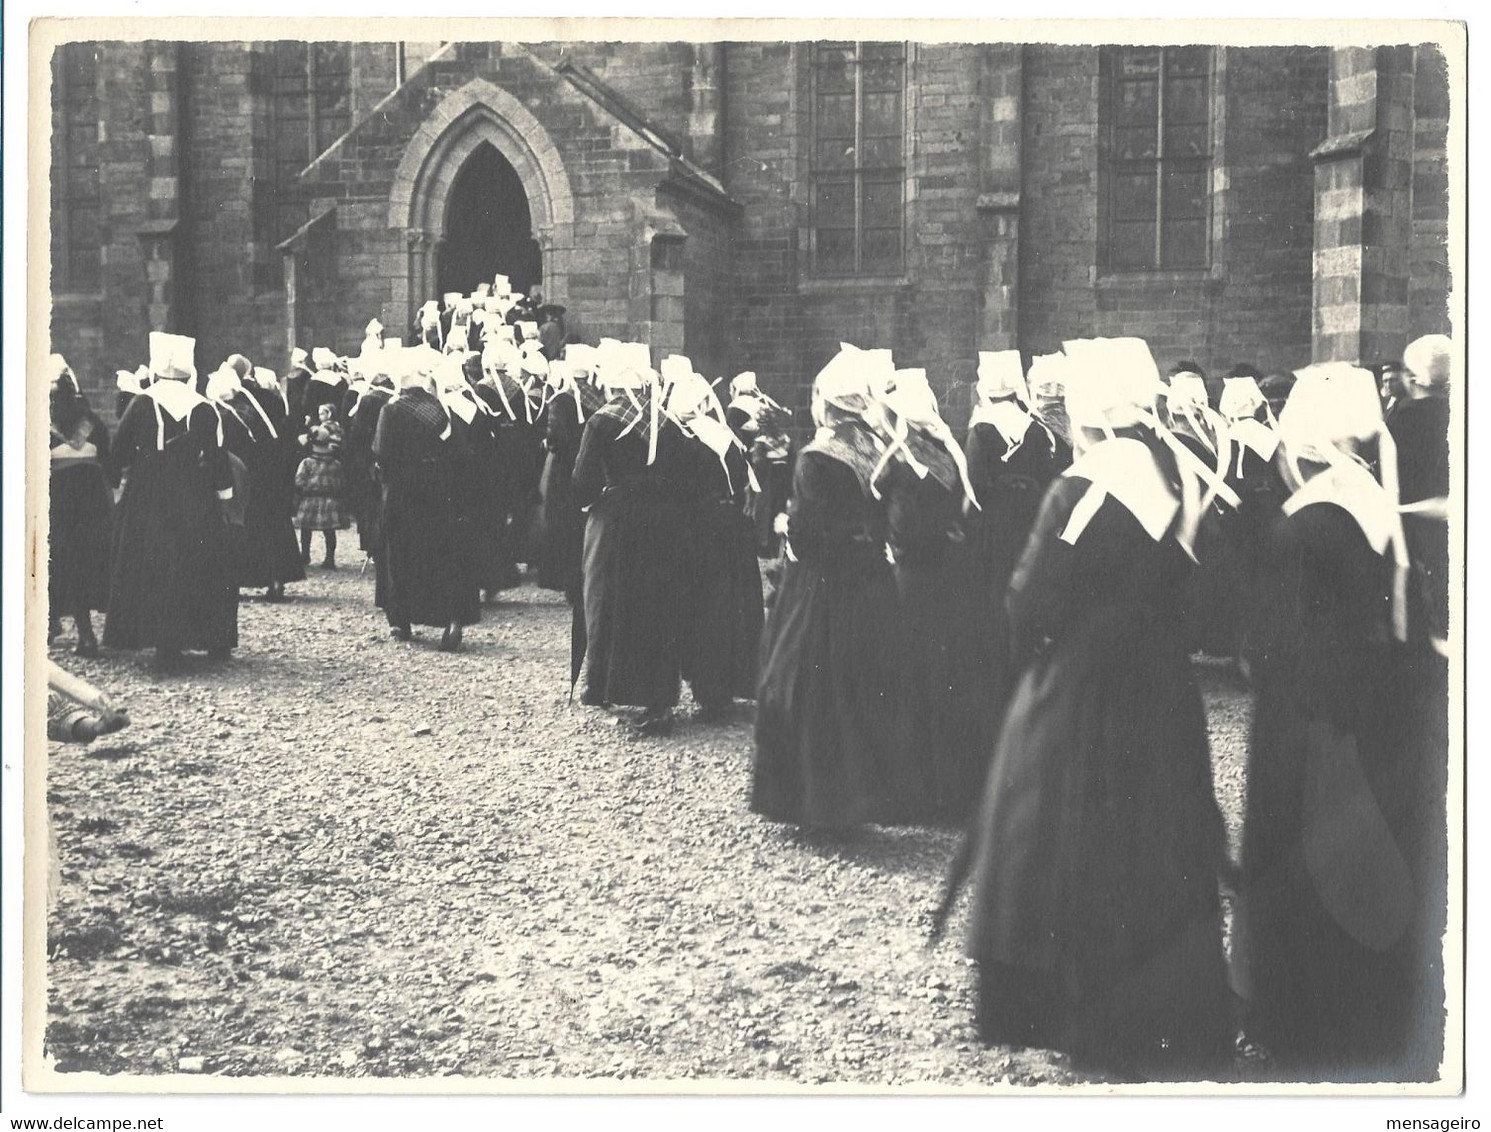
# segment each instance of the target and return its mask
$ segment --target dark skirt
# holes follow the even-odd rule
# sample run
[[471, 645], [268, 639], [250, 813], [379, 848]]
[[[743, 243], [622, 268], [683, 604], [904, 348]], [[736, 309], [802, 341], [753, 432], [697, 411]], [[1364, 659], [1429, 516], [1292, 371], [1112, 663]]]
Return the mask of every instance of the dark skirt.
[[572, 483], [575, 453], [549, 452], [540, 486], [542, 541], [538, 564], [538, 583], [540, 587], [564, 592], [572, 598], [578, 592], [585, 531], [585, 516], [574, 503]]
[[584, 703], [666, 708], [677, 703], [680, 687], [682, 557], [680, 543], [682, 506], [675, 489], [664, 481], [641, 478], [610, 489], [591, 507], [585, 534], [582, 589], [584, 656], [581, 699]]
[[52, 619], [84, 610], [104, 610], [108, 607], [111, 536], [112, 497], [102, 467], [94, 462], [52, 471], [50, 479], [49, 528], [49, 612]]
[[480, 620], [479, 590], [472, 572], [466, 524], [455, 465], [451, 461], [430, 459], [406, 469], [385, 490], [380, 546], [376, 556], [375, 602], [394, 627], [418, 625], [445, 627], [452, 623], [475, 624]]
[[296, 542], [294, 521], [295, 499], [293, 480], [287, 475], [281, 451], [275, 446], [255, 453], [247, 468], [249, 483], [245, 511], [243, 554], [237, 560], [237, 583], [239, 587], [258, 587], [305, 580], [305, 572]]
[[891, 777], [899, 728], [896, 678], [899, 637], [895, 581], [879, 544], [842, 552], [831, 561], [788, 562], [764, 633], [756, 725], [751, 810], [768, 818], [815, 828], [839, 829], [877, 820], [894, 810]]
[[140, 457], [132, 466], [115, 518], [113, 559], [108, 616], [102, 641], [106, 647], [124, 649], [227, 650], [237, 645], [237, 587], [227, 522], [215, 493], [192, 451], [170, 446], [165, 451]]
[[987, 603], [981, 599], [982, 576], [974, 570], [973, 547], [963, 543], [949, 545], [936, 559], [897, 563], [894, 572], [899, 595], [902, 638], [899, 659], [903, 735], [898, 745], [894, 822], [901, 824], [963, 825], [976, 804], [1009, 688], [1005, 638], [992, 626]]
[[755, 549], [755, 533], [748, 517], [730, 499], [701, 504], [694, 513], [687, 536], [695, 551], [686, 578], [688, 586], [683, 631], [682, 673], [700, 706], [720, 707], [736, 698], [749, 699], [756, 695], [757, 667], [764, 619], [761, 576]]
[[[1396, 663], [1390, 646], [1359, 646], [1351, 671], [1355, 718], [1329, 721], [1308, 682], [1285, 670], [1260, 672], [1249, 753], [1248, 794], [1243, 846], [1246, 915], [1242, 942], [1253, 992], [1248, 1032], [1273, 1051], [1282, 1071], [1293, 1077], [1342, 1081], [1431, 1080], [1436, 1074], [1443, 1043], [1443, 972], [1439, 943], [1445, 924], [1447, 712], [1443, 664], [1436, 657], [1408, 656]], [[1361, 883], [1370, 885], [1372, 917], [1349, 921], [1341, 915], [1340, 883], [1307, 849], [1313, 827], [1316, 845], [1323, 829], [1335, 850], [1352, 855]], [[1382, 910], [1397, 908], [1407, 919], [1373, 922]], [[1356, 771], [1348, 776], [1339, 769], [1354, 762]], [[1311, 796], [1312, 779], [1324, 793]]]
[[511, 559], [507, 529], [506, 502], [498, 442], [491, 433], [473, 433], [470, 443], [474, 453], [467, 474], [469, 479], [463, 486], [468, 518], [466, 527], [474, 577], [479, 589], [494, 592], [514, 586], [518, 580]]
[[979, 965], [978, 1025], [986, 1043], [1061, 1048], [1140, 1077], [1207, 1075], [1223, 1065], [1229, 1048], [1229, 991], [1223, 957], [1218, 877], [1224, 858], [1222, 822], [1213, 792], [1204, 708], [1181, 642], [1161, 613], [1134, 606], [1099, 610], [1031, 664], [1016, 688], [994, 755], [974, 833], [969, 954]]

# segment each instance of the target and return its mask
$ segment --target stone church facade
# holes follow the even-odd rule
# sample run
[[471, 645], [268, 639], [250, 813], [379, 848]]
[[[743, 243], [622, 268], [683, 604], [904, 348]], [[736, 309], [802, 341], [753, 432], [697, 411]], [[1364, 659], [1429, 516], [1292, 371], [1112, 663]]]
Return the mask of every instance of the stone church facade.
[[950, 395], [973, 378], [978, 349], [1051, 351], [1069, 337], [1136, 334], [1150, 340], [1162, 365], [1185, 357], [1217, 371], [1245, 361], [1268, 371], [1325, 359], [1390, 361], [1414, 335], [1449, 329], [1447, 134], [1450, 98], [1445, 60], [1434, 47], [1106, 47], [954, 43], [357, 43], [146, 41], [67, 44], [53, 58], [51, 349], [65, 353], [89, 389], [111, 388], [114, 370], [140, 364], [151, 328], [196, 335], [201, 367], [236, 351], [282, 371], [291, 345], [356, 351], [369, 317], [404, 335], [423, 300], [504, 273], [568, 308], [567, 325], [589, 342], [608, 334], [687, 354], [711, 377], [754, 368], [766, 389], [803, 407], [811, 377], [842, 341], [891, 349]]

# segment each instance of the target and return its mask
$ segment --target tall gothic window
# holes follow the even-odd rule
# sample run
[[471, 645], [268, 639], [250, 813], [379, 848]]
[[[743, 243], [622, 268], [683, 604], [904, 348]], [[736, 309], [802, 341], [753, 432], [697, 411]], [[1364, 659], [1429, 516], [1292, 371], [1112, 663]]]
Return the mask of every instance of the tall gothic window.
[[53, 110], [54, 166], [51, 195], [53, 221], [51, 235], [53, 286], [56, 291], [91, 293], [101, 289], [102, 247], [103, 239], [99, 177], [99, 101], [97, 91], [98, 47], [92, 43], [65, 44], [57, 51]]
[[812, 45], [812, 260], [815, 273], [824, 276], [898, 275], [903, 271], [906, 51], [904, 43], [824, 43]]
[[1103, 264], [1111, 271], [1205, 268], [1209, 263], [1210, 191], [1212, 164], [1211, 107], [1211, 47], [1109, 47], [1102, 53], [1103, 95], [1101, 106], [1105, 128], [1103, 172], [1106, 221], [1102, 242]]

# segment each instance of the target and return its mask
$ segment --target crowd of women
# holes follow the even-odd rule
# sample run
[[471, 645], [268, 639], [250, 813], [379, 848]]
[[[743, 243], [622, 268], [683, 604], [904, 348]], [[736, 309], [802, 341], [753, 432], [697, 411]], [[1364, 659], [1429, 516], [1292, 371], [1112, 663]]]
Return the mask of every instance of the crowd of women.
[[[1213, 390], [1192, 362], [1162, 380], [1147, 345], [1136, 339], [1073, 341], [1023, 371], [1018, 353], [984, 355], [966, 451], [951, 436], [919, 370], [896, 370], [888, 352], [843, 347], [813, 385], [814, 438], [799, 455], [784, 528], [788, 565], [765, 631], [752, 804], [760, 814], [812, 828], [966, 819], [968, 831], [938, 916], [938, 931], [961, 887], [972, 889], [968, 950], [979, 971], [979, 1031], [991, 1043], [1062, 1048], [1142, 1078], [1220, 1074], [1230, 1058], [1275, 1059], [1262, 1073], [1333, 1079], [1433, 1078], [1442, 1046], [1446, 851], [1449, 339], [1414, 341], [1384, 401], [1372, 372], [1343, 363], [1263, 379], [1241, 367]], [[1240, 864], [1230, 862], [1213, 782], [1206, 716], [1190, 658], [1199, 647], [1239, 661], [1255, 690]], [[1232, 908], [1231, 948], [1224, 952], [1223, 891]]]
[[[106, 609], [105, 646], [225, 654], [236, 645], [238, 590], [262, 586], [271, 600], [305, 575], [311, 530], [323, 530], [332, 567], [336, 533], [352, 524], [376, 568], [375, 598], [398, 640], [434, 625], [448, 651], [525, 562], [573, 603], [570, 683], [585, 704], [636, 707], [640, 733], [667, 732], [685, 683], [705, 717], [757, 700], [751, 809], [818, 834], [862, 825], [945, 824], [967, 829], [937, 921], [970, 889], [969, 955], [978, 962], [980, 1031], [987, 1042], [1064, 1048], [1135, 1076], [1218, 1075], [1240, 1048], [1292, 1076], [1368, 1079], [1433, 1075], [1442, 1036], [1449, 605], [1449, 339], [1420, 338], [1385, 377], [1335, 362], [1266, 377], [1243, 366], [1219, 383], [1184, 362], [1165, 379], [1139, 339], [1081, 339], [1024, 367], [1018, 351], [983, 354], [966, 441], [954, 437], [923, 370], [896, 368], [890, 352], [843, 346], [812, 384], [812, 438], [793, 459], [788, 413], [742, 373], [723, 399], [685, 356], [654, 359], [642, 343], [565, 341], [550, 307], [533, 322], [500, 285], [422, 307], [411, 345], [386, 339], [375, 321], [357, 357], [295, 351], [285, 382], [238, 354], [199, 380], [190, 339], [152, 334], [150, 364], [120, 378], [125, 399], [113, 443], [59, 357], [52, 377], [51, 614], [75, 619], [80, 653], [97, 652], [90, 611]], [[1231, 862], [1213, 786], [1205, 711], [1190, 659], [1197, 650], [1235, 660], [1255, 692], [1241, 863]], [[765, 609], [761, 560], [782, 568]], [[1230, 949], [1224, 954], [1223, 894], [1231, 905]]]

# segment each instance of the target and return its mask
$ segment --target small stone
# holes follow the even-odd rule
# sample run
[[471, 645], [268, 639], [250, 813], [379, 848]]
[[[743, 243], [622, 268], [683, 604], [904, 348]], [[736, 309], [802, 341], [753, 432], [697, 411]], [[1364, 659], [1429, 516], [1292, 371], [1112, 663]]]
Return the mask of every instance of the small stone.
[[301, 1051], [292, 1047], [283, 1047], [274, 1053], [273, 1058], [277, 1063], [286, 1064], [300, 1060], [304, 1055]]
[[205, 1058], [201, 1056], [188, 1056], [179, 1059], [177, 1068], [180, 1073], [197, 1074], [205, 1072]]
[[417, 737], [422, 736], [427, 736], [432, 734], [432, 727], [429, 725], [419, 725], [412, 730], [412, 734]]
[[348, 1049], [341, 1052], [338, 1058], [339, 1064], [344, 1068], [353, 1068], [360, 1062], [360, 1056], [358, 1052], [352, 1049]]

